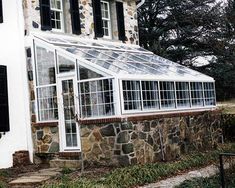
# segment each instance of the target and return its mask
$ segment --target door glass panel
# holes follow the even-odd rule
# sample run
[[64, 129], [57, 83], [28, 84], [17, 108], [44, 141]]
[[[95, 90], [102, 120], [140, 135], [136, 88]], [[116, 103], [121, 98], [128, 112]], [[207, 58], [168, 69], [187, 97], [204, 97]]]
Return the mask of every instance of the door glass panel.
[[63, 80], [62, 83], [62, 93], [63, 99], [64, 117], [65, 132], [66, 140], [66, 147], [76, 147], [78, 146], [77, 137], [77, 128], [75, 119], [75, 115], [74, 96], [73, 81], [72, 79], [70, 80]]

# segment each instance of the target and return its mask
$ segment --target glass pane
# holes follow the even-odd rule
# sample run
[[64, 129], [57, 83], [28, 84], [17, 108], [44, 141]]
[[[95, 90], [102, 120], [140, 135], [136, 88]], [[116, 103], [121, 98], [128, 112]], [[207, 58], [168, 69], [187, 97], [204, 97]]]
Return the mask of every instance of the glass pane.
[[140, 90], [140, 82], [138, 81], [122, 81], [123, 85], [123, 89], [124, 103], [124, 109], [127, 110], [141, 110], [141, 100], [140, 95], [141, 97]]
[[190, 107], [190, 98], [189, 87], [189, 83], [187, 82], [176, 82], [176, 87], [177, 103], [177, 107], [179, 108], [186, 107]]
[[206, 106], [215, 106], [216, 104], [215, 98], [215, 94], [214, 83], [213, 82], [210, 82], [202, 84], [204, 85], [204, 89], [205, 103]]
[[56, 86], [48, 86], [50, 87], [45, 87], [37, 88], [37, 92], [38, 108], [39, 121], [57, 120], [58, 118], [58, 112], [57, 99]]
[[37, 85], [39, 86], [43, 85], [47, 85], [56, 83], [55, 76], [55, 67], [54, 56], [54, 52], [52, 51], [50, 51], [42, 47], [37, 46], [36, 49], [36, 62], [37, 80]]
[[82, 66], [79, 66], [79, 76], [80, 80], [90, 79], [95, 78], [99, 78], [103, 77], [103, 76]]
[[203, 92], [202, 83], [200, 82], [191, 82], [190, 85], [191, 88], [192, 106], [197, 107], [205, 105], [203, 103]]
[[161, 102], [161, 106], [163, 109], [166, 108], [176, 108], [175, 103], [175, 95], [174, 82], [160, 82], [160, 86]]
[[68, 72], [73, 72], [75, 69], [75, 62], [72, 61], [67, 59], [62, 56], [58, 55], [58, 61], [59, 73]]
[[158, 82], [154, 81], [143, 81], [141, 82], [142, 86], [142, 90], [143, 104], [143, 108], [146, 109], [159, 109], [159, 104], [158, 87]]

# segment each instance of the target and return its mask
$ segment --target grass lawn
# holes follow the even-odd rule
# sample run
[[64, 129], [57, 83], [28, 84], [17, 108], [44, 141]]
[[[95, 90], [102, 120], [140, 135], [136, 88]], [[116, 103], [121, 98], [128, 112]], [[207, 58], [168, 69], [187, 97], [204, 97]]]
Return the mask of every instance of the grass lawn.
[[[188, 180], [184, 182], [180, 185], [175, 188], [217, 188], [221, 187], [221, 180], [219, 175], [217, 175], [207, 178], [195, 178], [191, 180]], [[225, 172], [226, 175], [225, 180], [225, 186], [228, 188], [234, 188], [235, 186], [235, 169]]]
[[223, 146], [216, 150], [204, 153], [196, 152], [189, 155], [184, 156], [178, 161], [165, 163], [161, 162], [153, 164], [140, 165], [136, 165], [122, 168], [118, 168], [104, 174], [100, 174], [96, 177], [94, 176], [90, 178], [85, 175], [83, 176], [72, 176], [69, 174], [65, 174], [55, 181], [43, 186], [45, 188], [68, 188], [72, 187], [77, 188], [77, 187], [86, 188], [106, 188], [110, 187], [115, 188], [122, 188], [133, 187], [146, 184], [153, 183], [165, 178], [173, 176], [192, 169], [195, 169], [206, 166], [213, 163], [218, 164], [219, 153], [224, 152], [235, 152], [235, 144], [229, 144]]
[[235, 114], [235, 99], [232, 99], [232, 100], [220, 102], [219, 101], [217, 105], [220, 106], [218, 107], [222, 109], [223, 113], [226, 113]]

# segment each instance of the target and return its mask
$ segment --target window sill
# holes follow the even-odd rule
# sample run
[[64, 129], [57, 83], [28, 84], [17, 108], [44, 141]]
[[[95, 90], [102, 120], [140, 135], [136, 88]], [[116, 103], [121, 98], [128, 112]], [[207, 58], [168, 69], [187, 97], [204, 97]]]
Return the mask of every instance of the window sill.
[[32, 126], [35, 127], [57, 127], [59, 123], [57, 122], [43, 122], [41, 123], [32, 123]]
[[148, 120], [152, 120], [162, 118], [182, 117], [189, 116], [195, 116], [210, 112], [212, 114], [220, 114], [221, 112], [222, 111], [217, 108], [213, 109], [205, 109], [186, 111], [168, 112], [155, 113], [147, 114], [142, 114], [128, 115], [124, 115], [120, 117], [107, 118], [93, 119], [81, 119], [79, 120], [79, 124], [84, 125], [88, 125], [101, 124], [119, 122], [125, 122], [130, 121], [135, 122]]

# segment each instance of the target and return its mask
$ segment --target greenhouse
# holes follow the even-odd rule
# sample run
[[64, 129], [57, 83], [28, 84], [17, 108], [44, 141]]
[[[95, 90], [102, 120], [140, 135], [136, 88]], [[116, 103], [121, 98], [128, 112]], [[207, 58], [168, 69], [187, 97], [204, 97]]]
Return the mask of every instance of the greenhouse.
[[37, 122], [41, 122], [57, 120], [62, 110], [65, 120], [75, 116], [80, 119], [90, 119], [125, 116], [129, 115], [161, 113], [168, 113], [172, 111], [190, 111], [210, 109], [214, 108], [216, 104], [214, 79], [198, 72], [158, 56], [140, 47], [140, 46], [100, 40], [94, 40], [69, 36], [48, 34], [33, 34], [34, 60], [34, 72], [36, 76], [35, 82]]

